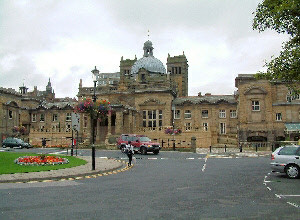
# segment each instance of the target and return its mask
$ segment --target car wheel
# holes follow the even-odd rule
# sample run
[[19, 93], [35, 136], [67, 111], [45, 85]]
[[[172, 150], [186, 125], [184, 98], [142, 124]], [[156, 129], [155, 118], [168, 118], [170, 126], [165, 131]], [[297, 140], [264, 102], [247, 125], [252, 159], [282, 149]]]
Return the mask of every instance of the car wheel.
[[6, 148], [6, 146], [4, 145], [1, 146], [4, 148]]
[[156, 150], [153, 152], [156, 156], [159, 152], [159, 150]]
[[126, 147], [125, 146], [121, 146], [121, 152], [124, 153], [125, 153]]
[[147, 149], [144, 147], [142, 147], [141, 150], [141, 154], [146, 155], [147, 153]]
[[289, 178], [295, 179], [293, 178], [298, 178], [300, 174], [300, 170], [298, 166], [296, 165], [288, 165], [286, 169], [285, 170], [285, 171]]

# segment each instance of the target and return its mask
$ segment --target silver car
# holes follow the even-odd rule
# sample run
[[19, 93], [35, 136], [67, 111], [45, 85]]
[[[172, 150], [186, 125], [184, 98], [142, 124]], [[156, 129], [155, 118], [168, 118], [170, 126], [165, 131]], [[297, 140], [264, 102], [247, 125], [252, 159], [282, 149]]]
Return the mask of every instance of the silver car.
[[276, 172], [286, 173], [289, 178], [298, 178], [300, 175], [300, 146], [298, 145], [288, 145], [286, 146], [277, 148], [272, 154], [271, 157], [272, 163], [271, 161], [271, 166], [273, 171]]

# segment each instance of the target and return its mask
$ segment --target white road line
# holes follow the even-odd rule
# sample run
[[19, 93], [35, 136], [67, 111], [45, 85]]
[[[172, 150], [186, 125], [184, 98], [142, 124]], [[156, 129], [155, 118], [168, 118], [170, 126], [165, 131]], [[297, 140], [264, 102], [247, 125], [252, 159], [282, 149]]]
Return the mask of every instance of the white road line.
[[294, 203], [288, 202], [286, 203], [290, 205], [291, 205], [297, 208], [300, 208], [300, 206]]
[[194, 160], [196, 158], [185, 158], [188, 160]]
[[168, 158], [161, 158], [162, 160], [165, 159], [170, 159]]
[[206, 168], [206, 163], [205, 163], [202, 168], [202, 172], [204, 172]]
[[107, 159], [107, 157], [98, 157], [101, 159]]
[[271, 191], [271, 188], [269, 187], [266, 188], [270, 191]]
[[300, 195], [280, 195], [278, 196], [285, 197], [300, 197]]
[[157, 160], [157, 158], [147, 158], [150, 160]]
[[278, 198], [281, 198], [281, 196], [276, 194], [274, 195]]

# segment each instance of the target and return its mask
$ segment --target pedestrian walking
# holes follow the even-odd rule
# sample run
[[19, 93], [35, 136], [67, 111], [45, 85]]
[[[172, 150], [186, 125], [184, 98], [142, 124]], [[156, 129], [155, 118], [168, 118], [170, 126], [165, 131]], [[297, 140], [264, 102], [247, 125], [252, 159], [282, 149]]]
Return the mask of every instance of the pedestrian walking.
[[128, 144], [126, 146], [126, 153], [128, 157], [129, 161], [128, 166], [131, 166], [132, 164], [132, 158], [134, 153], [133, 148], [132, 144], [131, 146], [131, 141], [128, 141]]

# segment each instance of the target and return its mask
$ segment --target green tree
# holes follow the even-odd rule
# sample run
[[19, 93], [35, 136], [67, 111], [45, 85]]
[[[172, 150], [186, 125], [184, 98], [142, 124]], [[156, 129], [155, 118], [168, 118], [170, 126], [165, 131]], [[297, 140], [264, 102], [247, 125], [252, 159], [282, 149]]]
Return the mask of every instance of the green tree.
[[276, 31], [279, 33], [284, 33], [289, 35], [289, 40], [283, 43], [282, 49], [279, 56], [274, 58], [274, 56], [270, 62], [266, 62], [265, 65], [267, 68], [267, 72], [260, 72], [257, 74], [257, 78], [263, 78], [271, 80], [278, 80], [286, 82], [293, 87], [292, 85], [299, 85], [300, 79], [300, 38], [299, 34], [300, 24], [300, 0], [265, 0], [259, 4], [256, 10], [255, 15], [253, 22], [253, 29], [261, 32], [267, 29], [271, 29]]

